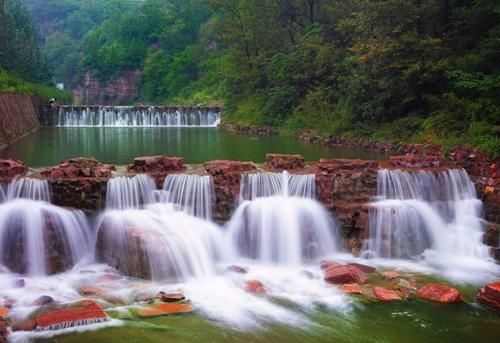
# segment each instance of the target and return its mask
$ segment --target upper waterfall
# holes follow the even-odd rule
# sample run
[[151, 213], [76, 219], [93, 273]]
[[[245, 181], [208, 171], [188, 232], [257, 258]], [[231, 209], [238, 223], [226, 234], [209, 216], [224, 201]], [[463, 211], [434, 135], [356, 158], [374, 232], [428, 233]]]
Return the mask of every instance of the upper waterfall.
[[215, 127], [219, 125], [221, 117], [221, 112], [220, 108], [214, 107], [164, 107], [156, 106], [144, 107], [122, 106], [60, 106], [54, 125], [61, 127]]

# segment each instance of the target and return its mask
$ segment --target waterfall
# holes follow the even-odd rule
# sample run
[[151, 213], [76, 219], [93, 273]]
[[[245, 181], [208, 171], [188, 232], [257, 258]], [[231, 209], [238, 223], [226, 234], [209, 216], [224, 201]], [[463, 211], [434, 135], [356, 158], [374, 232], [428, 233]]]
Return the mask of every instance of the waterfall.
[[241, 180], [240, 195], [240, 200], [252, 200], [261, 197], [269, 197], [277, 195], [281, 195], [286, 197], [291, 196], [315, 199], [315, 178], [314, 174], [289, 174], [286, 170], [281, 173], [259, 173], [243, 175]]
[[186, 108], [172, 107], [159, 107], [155, 106], [147, 107], [115, 106], [101, 106], [85, 107], [61, 106], [57, 115], [57, 126], [62, 127], [215, 127], [220, 124], [221, 116], [221, 109], [204, 107], [190, 107]]
[[242, 177], [240, 199], [244, 199], [227, 225], [227, 230], [232, 244], [240, 256], [276, 264], [299, 265], [337, 251], [338, 233], [337, 223], [320, 203], [313, 199], [315, 191], [314, 175], [291, 175], [286, 172], [281, 173], [265, 173], [249, 174]]
[[49, 202], [51, 201], [50, 191], [48, 182], [46, 180], [42, 180], [31, 178], [15, 178], [5, 187], [0, 187], [0, 203], [5, 201], [9, 201], [21, 198], [26, 199]]
[[475, 189], [464, 169], [453, 169], [436, 173], [428, 171], [409, 172], [397, 170], [380, 170], [377, 179], [377, 198], [370, 211], [370, 231], [369, 238], [364, 245], [364, 256], [370, 257], [410, 258], [420, 255], [429, 250], [439, 253], [457, 256], [477, 258], [485, 260], [489, 258], [488, 248], [482, 243], [483, 231], [483, 222], [481, 218], [482, 206], [481, 201], [477, 199]]
[[0, 262], [15, 272], [31, 275], [45, 275], [66, 270], [89, 254], [91, 249], [89, 231], [85, 215], [80, 211], [72, 211], [54, 206], [45, 202], [22, 199], [15, 199], [0, 205]]
[[168, 175], [165, 180], [161, 197], [161, 201], [178, 205], [180, 209], [190, 214], [201, 218], [212, 219], [212, 202], [214, 198], [214, 187], [212, 177], [208, 175], [203, 176], [192, 174], [174, 174], [172, 175]]
[[125, 177], [127, 176], [113, 178], [109, 180], [107, 185], [106, 206], [107, 209], [116, 209], [139, 208], [143, 206], [154, 202], [156, 186], [153, 178], [145, 174], [141, 174], [133, 177]]
[[114, 266], [127, 275], [158, 280], [170, 279], [175, 280], [185, 280], [193, 277], [200, 278], [214, 275], [217, 258], [222, 250], [219, 246], [223, 240], [221, 231], [215, 224], [189, 215], [183, 212], [176, 211], [172, 205], [157, 203], [147, 206], [143, 209], [112, 210], [105, 213], [100, 221], [97, 239], [97, 255], [100, 260]]

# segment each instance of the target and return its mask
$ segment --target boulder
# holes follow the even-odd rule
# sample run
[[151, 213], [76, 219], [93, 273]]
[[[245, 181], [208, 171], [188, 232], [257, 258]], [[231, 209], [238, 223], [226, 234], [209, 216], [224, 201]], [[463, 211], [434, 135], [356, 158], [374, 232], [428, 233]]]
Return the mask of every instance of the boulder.
[[458, 290], [445, 284], [441, 284], [431, 283], [419, 289], [416, 293], [417, 297], [428, 300], [437, 302], [446, 303], [455, 303], [462, 302], [463, 300], [462, 296]]
[[376, 271], [376, 267], [371, 266], [358, 263], [349, 263], [347, 264], [355, 267], [359, 269], [365, 273], [372, 273]]
[[93, 158], [77, 157], [79, 158], [73, 158], [62, 162], [56, 166], [44, 169], [39, 173], [43, 176], [50, 179], [67, 179], [90, 178], [110, 178], [111, 174], [115, 167], [111, 165], [106, 165]]
[[352, 294], [361, 294], [362, 292], [360, 285], [357, 283], [351, 283], [349, 284], [343, 284], [340, 289], [345, 293]]
[[172, 303], [184, 301], [186, 299], [184, 295], [181, 293], [168, 293], [161, 291], [156, 295], [156, 299], [157, 299], [163, 302]]
[[357, 283], [363, 284], [367, 280], [367, 276], [361, 270], [354, 266], [346, 265], [339, 266], [335, 266], [328, 268], [324, 271], [324, 280], [330, 283], [336, 284]]
[[38, 306], [42, 306], [53, 303], [54, 301], [55, 300], [51, 297], [46, 295], [43, 295], [41, 296], [35, 300], [34, 305]]
[[70, 327], [88, 324], [91, 323], [97, 323], [102, 322], [108, 319], [107, 315], [103, 311], [95, 302], [88, 302], [79, 307], [70, 307], [46, 312], [36, 317], [35, 321], [37, 330], [50, 330]]
[[265, 294], [266, 292], [264, 285], [259, 281], [257, 280], [250, 280], [245, 282], [245, 291], [249, 293], [256, 294]]
[[373, 293], [376, 298], [377, 299], [381, 301], [394, 301], [401, 300], [400, 296], [396, 291], [382, 287], [373, 287]]
[[228, 267], [227, 266], [226, 271], [231, 272], [237, 273], [244, 274], [248, 273], [248, 268], [243, 267], [235, 265], [232, 265]]
[[399, 273], [395, 271], [384, 271], [380, 273], [380, 275], [381, 277], [386, 280], [390, 280], [398, 278], [401, 276], [400, 273]]
[[195, 311], [194, 310], [193, 306], [188, 304], [168, 303], [162, 303], [160, 304], [155, 304], [142, 307], [137, 310], [137, 315], [141, 317], [153, 317], [167, 315], [175, 314], [188, 313]]
[[426, 168], [441, 167], [443, 166], [443, 162], [442, 158], [438, 155], [429, 155], [411, 154], [407, 154], [402, 156], [391, 156], [389, 159], [389, 165], [393, 167], [402, 168]]
[[105, 291], [100, 288], [91, 286], [88, 286], [83, 288], [78, 292], [83, 296], [88, 297], [97, 297], [101, 296], [104, 292]]
[[325, 260], [321, 260], [323, 261], [320, 261], [320, 268], [323, 270], [325, 270], [331, 267], [342, 266], [342, 264], [334, 261]]
[[305, 166], [305, 159], [300, 155], [276, 154], [266, 154], [266, 167], [272, 170], [277, 171], [290, 170], [303, 169]]
[[489, 308], [498, 312], [500, 312], [500, 280], [486, 285], [485, 287], [480, 289], [477, 295], [477, 300]]
[[18, 160], [12, 159], [0, 159], [0, 179], [11, 179], [17, 176], [23, 175], [27, 173], [28, 168], [24, 162]]
[[0, 307], [0, 319], [5, 319], [9, 316], [10, 312], [10, 309], [6, 307]]

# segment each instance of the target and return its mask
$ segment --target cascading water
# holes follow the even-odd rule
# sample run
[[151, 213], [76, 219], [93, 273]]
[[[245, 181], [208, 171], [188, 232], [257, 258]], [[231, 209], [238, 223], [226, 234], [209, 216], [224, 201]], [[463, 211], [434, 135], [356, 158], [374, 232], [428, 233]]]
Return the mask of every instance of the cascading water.
[[183, 212], [176, 211], [172, 205], [156, 203], [148, 206], [141, 210], [135, 209], [106, 211], [100, 221], [96, 249], [98, 258], [102, 261], [111, 264], [127, 275], [158, 280], [170, 279], [183, 280], [194, 277], [200, 278], [213, 275], [215, 271], [215, 263], [221, 251], [222, 233], [218, 227], [210, 222], [191, 216]]
[[433, 251], [440, 254], [474, 258], [485, 260], [489, 259], [489, 252], [487, 246], [482, 243], [483, 231], [483, 222], [481, 218], [481, 201], [477, 199], [475, 189], [466, 172], [462, 169], [454, 169], [436, 173], [428, 171], [410, 172], [395, 170], [380, 170], [378, 174], [377, 187], [378, 198], [370, 212], [370, 235], [364, 246], [364, 256], [371, 257], [410, 258], [420, 255], [427, 251]]
[[315, 198], [315, 178], [314, 174], [290, 174], [285, 171], [281, 173], [259, 173], [243, 175], [241, 180], [240, 197], [241, 200], [252, 200], [261, 197], [271, 197], [276, 195], [293, 196], [304, 198]]
[[251, 174], [242, 176], [241, 189], [240, 195], [242, 199], [254, 199], [243, 201], [227, 225], [228, 232], [232, 244], [240, 256], [276, 264], [298, 265], [335, 252], [337, 250], [338, 230], [336, 223], [319, 202], [310, 198], [314, 197], [314, 175], [291, 175], [284, 172], [280, 174], [273, 173]]
[[72, 211], [54, 206], [45, 202], [22, 199], [17, 199], [0, 204], [0, 245], [1, 249], [0, 258], [1, 263], [13, 271], [30, 275], [44, 275], [66, 270], [89, 254], [91, 249], [90, 242], [89, 230], [85, 216], [81, 211]]
[[187, 213], [201, 218], [210, 219], [212, 218], [212, 204], [214, 197], [214, 187], [212, 177], [208, 175], [203, 176], [192, 174], [175, 174], [166, 176], [160, 201], [178, 205], [181, 210]]
[[127, 176], [113, 178], [109, 180], [107, 185], [106, 206], [107, 209], [117, 209], [140, 208], [147, 204], [153, 203], [155, 200], [155, 194], [156, 186], [153, 178], [145, 174], [140, 174], [133, 177], [125, 177]]
[[221, 113], [219, 109], [205, 108], [197, 108], [195, 107], [182, 109], [178, 108], [156, 107], [105, 106], [97, 107], [84, 107], [62, 106], [59, 110], [57, 120], [57, 126], [64, 127], [186, 127], [215, 127], [219, 125], [221, 117]]
[[15, 178], [5, 187], [0, 187], [0, 203], [4, 201], [8, 201], [21, 198], [30, 200], [50, 202], [51, 198], [49, 186], [47, 180], [40, 180], [32, 178]]

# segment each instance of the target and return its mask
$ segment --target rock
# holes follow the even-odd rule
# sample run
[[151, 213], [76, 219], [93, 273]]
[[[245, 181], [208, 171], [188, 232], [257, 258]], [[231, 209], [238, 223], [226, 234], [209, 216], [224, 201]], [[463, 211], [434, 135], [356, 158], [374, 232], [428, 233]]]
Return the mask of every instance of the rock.
[[89, 287], [85, 287], [80, 290], [80, 294], [87, 297], [97, 297], [103, 294], [104, 292], [105, 291], [100, 288], [91, 286], [87, 286]]
[[371, 266], [357, 263], [349, 263], [347, 264], [353, 266], [357, 268], [365, 273], [371, 273], [375, 272], [376, 268], [376, 267]]
[[380, 275], [381, 277], [386, 280], [390, 280], [395, 279], [400, 277], [400, 273], [399, 273], [395, 271], [384, 271], [380, 273]]
[[6, 307], [0, 307], [0, 319], [5, 319], [9, 316], [10, 312], [10, 309]]
[[137, 310], [137, 315], [141, 317], [152, 317], [166, 315], [174, 314], [189, 313], [194, 311], [193, 306], [188, 304], [168, 303], [158, 304], [150, 305], [142, 307]]
[[500, 280], [486, 285], [485, 287], [480, 289], [477, 295], [477, 300], [481, 303], [494, 310], [500, 313]]
[[264, 285], [259, 281], [257, 280], [250, 280], [245, 282], [245, 291], [249, 293], [258, 294], [265, 294], [266, 292]]
[[402, 290], [412, 291], [416, 291], [416, 287], [414, 286], [408, 281], [404, 279], [399, 279], [398, 283], [396, 286], [397, 289]]
[[305, 159], [300, 155], [276, 154], [266, 154], [266, 167], [272, 170], [279, 171], [286, 170], [290, 170], [303, 169], [305, 166]]
[[156, 299], [158, 299], [164, 302], [170, 303], [174, 302], [178, 302], [182, 301], [186, 299], [184, 295], [181, 293], [168, 293], [161, 291], [156, 295]]
[[227, 267], [226, 271], [231, 272], [237, 273], [244, 274], [248, 273], [248, 268], [243, 267], [235, 265], [230, 265], [232, 266]]
[[154, 177], [158, 188], [163, 187], [163, 183], [167, 174], [174, 172], [178, 172], [183, 171], [186, 169], [184, 165], [184, 157], [172, 157], [161, 155], [156, 156], [150, 156], [138, 157], [134, 159], [134, 163], [128, 166], [128, 171], [135, 173], [146, 173]]
[[25, 280], [23, 279], [18, 279], [17, 281], [16, 279], [15, 286], [17, 288], [21, 288], [25, 287]]
[[403, 168], [426, 168], [439, 167], [443, 166], [443, 159], [439, 156], [431, 155], [408, 154], [401, 156], [391, 156], [389, 159], [389, 163], [392, 167]]
[[36, 329], [36, 323], [35, 319], [31, 318], [26, 319], [14, 321], [12, 324], [12, 330], [15, 331], [32, 331]]
[[17, 303], [17, 301], [15, 299], [5, 296], [0, 300], [0, 307], [12, 308], [13, 305]]
[[373, 293], [378, 300], [383, 301], [394, 301], [401, 300], [401, 298], [398, 293], [393, 290], [381, 287], [373, 287]]
[[12, 159], [0, 159], [0, 178], [4, 178], [8, 180], [14, 178], [14, 177], [26, 174], [28, 170], [28, 168], [24, 162], [18, 160]]
[[43, 295], [41, 296], [35, 300], [34, 305], [38, 306], [42, 306], [53, 303], [54, 301], [55, 300], [51, 297], [46, 295]]
[[107, 320], [108, 317], [96, 303], [92, 302], [83, 307], [72, 307], [46, 312], [36, 317], [35, 321], [37, 330], [50, 330], [69, 327], [101, 322]]
[[330, 283], [337, 284], [354, 283], [358, 283], [362, 284], [367, 280], [367, 276], [363, 272], [357, 268], [353, 266], [346, 265], [344, 266], [335, 266], [328, 268], [324, 271], [324, 280]]
[[360, 285], [357, 283], [352, 283], [350, 284], [343, 284], [340, 289], [345, 293], [352, 294], [362, 294], [362, 291]]
[[300, 273], [300, 274], [308, 279], [314, 279], [314, 274], [311, 272], [307, 270], [302, 270]]
[[320, 268], [323, 270], [325, 270], [332, 267], [342, 266], [342, 264], [337, 262], [325, 260], [321, 260], [323, 261], [320, 261]]
[[112, 172], [116, 168], [113, 166], [104, 164], [94, 158], [79, 157], [63, 161], [59, 165], [44, 169], [39, 173], [44, 177], [51, 179], [66, 179], [89, 178], [110, 178]]
[[416, 293], [417, 297], [428, 300], [444, 303], [457, 303], [463, 301], [461, 294], [458, 290], [447, 285], [441, 284], [431, 283], [419, 289]]

